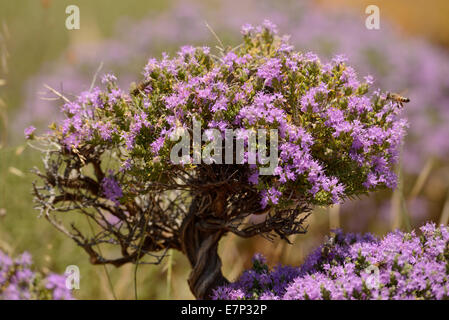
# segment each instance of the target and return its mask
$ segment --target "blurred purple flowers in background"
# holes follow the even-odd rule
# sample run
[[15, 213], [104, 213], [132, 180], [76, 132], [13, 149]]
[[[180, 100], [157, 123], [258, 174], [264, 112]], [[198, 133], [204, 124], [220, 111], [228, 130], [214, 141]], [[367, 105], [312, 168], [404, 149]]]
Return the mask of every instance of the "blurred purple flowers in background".
[[69, 300], [73, 299], [72, 295], [70, 290], [66, 288], [66, 276], [52, 273], [45, 276], [41, 272], [31, 270], [32, 264], [32, 258], [30, 254], [26, 252], [23, 253], [16, 258], [12, 258], [11, 256], [0, 250], [0, 300], [23, 300], [36, 299]]

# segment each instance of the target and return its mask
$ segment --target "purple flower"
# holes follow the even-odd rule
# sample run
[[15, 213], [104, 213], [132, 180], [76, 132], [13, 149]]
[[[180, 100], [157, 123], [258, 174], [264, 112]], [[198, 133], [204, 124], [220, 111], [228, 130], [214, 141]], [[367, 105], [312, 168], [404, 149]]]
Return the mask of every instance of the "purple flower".
[[277, 58], [271, 58], [264, 64], [259, 68], [256, 75], [265, 80], [265, 84], [269, 86], [271, 86], [273, 78], [274, 79], [281, 80], [281, 76], [280, 72], [282, 66], [280, 60]]
[[161, 136], [152, 143], [151, 144], [151, 149], [153, 153], [153, 154], [157, 155], [164, 144], [165, 140], [165, 137], [163, 136]]
[[45, 287], [53, 292], [53, 299], [56, 300], [72, 300], [73, 298], [70, 289], [67, 289], [66, 282], [66, 277], [63, 275], [55, 274], [53, 273], [46, 277], [45, 282], [46, 282]]
[[32, 138], [34, 133], [36, 129], [34, 126], [31, 126], [27, 127], [24, 131], [24, 133], [26, 137], [26, 139], [30, 139]]
[[65, 283], [65, 277], [57, 274], [51, 274], [45, 277], [41, 272], [32, 270], [32, 259], [29, 253], [25, 252], [14, 259], [0, 250], [0, 300], [26, 300], [31, 299], [35, 300], [40, 299], [73, 299], [70, 289], [67, 289]]
[[117, 181], [116, 181], [112, 171], [110, 171], [108, 176], [104, 178], [103, 179], [101, 185], [102, 185], [103, 193], [107, 199], [111, 200], [112, 201], [118, 206], [120, 205], [119, 199], [123, 196], [123, 192], [122, 189]]
[[115, 76], [112, 74], [106, 74], [102, 76], [101, 82], [104, 84], [106, 84], [115, 83], [117, 80], [116, 76]]
[[271, 33], [273, 34], [277, 34], [278, 30], [277, 31], [277, 27], [274, 23], [267, 19], [266, 18], [263, 22], [262, 26], [266, 29]]
[[241, 28], [241, 33], [244, 35], [249, 35], [254, 29], [254, 27], [250, 24], [244, 24]]
[[23, 252], [17, 259], [16, 257], [15, 263], [16, 263], [23, 266], [30, 266], [32, 263], [32, 258], [31, 254], [27, 252]]

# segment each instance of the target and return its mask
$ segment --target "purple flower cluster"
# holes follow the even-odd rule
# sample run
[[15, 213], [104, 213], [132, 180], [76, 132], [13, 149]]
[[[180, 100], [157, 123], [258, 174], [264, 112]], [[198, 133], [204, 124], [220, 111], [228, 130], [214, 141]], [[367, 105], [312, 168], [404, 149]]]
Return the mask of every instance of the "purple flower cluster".
[[297, 268], [278, 266], [269, 271], [265, 260], [258, 255], [253, 261], [253, 268], [244, 272], [237, 281], [229, 285], [214, 290], [214, 299], [274, 299], [297, 300], [310, 299], [314, 300], [327, 299], [345, 300], [384, 299], [449, 299], [449, 227], [442, 225], [438, 228], [432, 223], [428, 223], [420, 228], [420, 233], [415, 232], [407, 233], [397, 231], [387, 234], [383, 239], [379, 239], [370, 234], [344, 234], [341, 230], [337, 230], [332, 238], [309, 255], [302, 266]]
[[36, 129], [34, 126], [30, 126], [30, 127], [25, 128], [24, 133], [27, 139], [31, 139]]
[[123, 196], [123, 192], [122, 189], [116, 179], [114, 178], [112, 169], [111, 171], [110, 169], [109, 175], [103, 179], [102, 184], [101, 184], [105, 197], [113, 202], [118, 206], [120, 204], [119, 199]]
[[16, 258], [12, 258], [7, 254], [0, 250], [0, 300], [18, 300], [39, 299], [68, 300], [73, 298], [70, 290], [66, 288], [65, 276], [54, 274], [44, 275], [31, 269], [32, 265], [32, 259], [30, 254], [26, 252], [23, 253]]
[[[400, 109], [397, 103], [387, 99], [386, 94], [371, 88], [370, 81], [359, 81], [354, 69], [344, 63], [345, 59], [340, 56], [327, 63], [322, 63], [315, 54], [294, 52], [286, 37], [280, 37], [275, 33], [276, 27], [268, 20], [260, 26], [243, 28], [243, 43], [240, 47], [222, 52], [222, 58], [212, 54], [210, 48], [184, 46], [172, 57], [165, 53], [160, 60], [150, 59], [144, 69], [144, 85], [136, 96], [127, 95], [118, 86], [116, 77], [109, 74], [103, 77], [105, 91], [98, 88], [81, 93], [75, 101], [66, 103], [62, 109], [66, 116], [49, 137], [70, 151], [87, 145], [104, 147], [120, 151], [121, 167], [128, 167], [127, 173], [153, 171], [157, 158], [158, 168], [171, 169], [170, 150], [174, 143], [170, 138], [174, 130], [193, 128], [193, 121], [200, 121], [205, 131], [217, 127], [223, 134], [225, 129], [246, 132], [264, 129], [268, 132], [273, 129], [279, 132], [279, 163], [273, 176], [250, 177], [251, 184], [261, 192], [263, 207], [270, 205], [288, 205], [287, 195], [293, 190], [305, 196], [310, 203], [324, 205], [340, 202], [347, 197], [386, 187], [394, 187], [397, 180], [392, 168], [397, 161], [406, 122], [399, 117]], [[104, 196], [117, 203], [123, 193], [119, 183], [111, 175], [102, 181]], [[253, 155], [247, 150], [244, 155], [245, 162]], [[185, 166], [191, 163], [191, 158], [183, 159]], [[263, 167], [259, 161], [252, 170]], [[242, 138], [248, 146], [248, 136]]]

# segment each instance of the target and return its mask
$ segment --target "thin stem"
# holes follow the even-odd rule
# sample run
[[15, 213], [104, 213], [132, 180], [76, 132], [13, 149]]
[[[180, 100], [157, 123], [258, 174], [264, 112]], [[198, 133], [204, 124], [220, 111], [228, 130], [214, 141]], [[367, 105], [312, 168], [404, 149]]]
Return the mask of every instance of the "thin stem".
[[[104, 263], [103, 266], [108, 282], [109, 286], [110, 286], [111, 292], [113, 296], [114, 300], [118, 300], [117, 299], [113, 285], [109, 272], [106, 265]], [[89, 218], [86, 215], [86, 219], [88, 223], [91, 230], [93, 236], [95, 233], [93, 227]], [[103, 256], [101, 249], [99, 244], [97, 245], [100, 255]]]
[[429, 158], [420, 173], [414, 185], [410, 194], [409, 198], [412, 199], [419, 195], [419, 194], [423, 188], [433, 168], [434, 163], [434, 159], [433, 158]]
[[134, 286], [135, 300], [138, 300], [137, 279], [137, 273], [139, 264], [137, 260], [140, 255], [143, 245], [145, 237], [146, 232], [146, 228], [148, 224], [149, 219], [149, 215], [147, 215], [145, 222], [145, 223], [142, 236], [140, 240], [137, 256], [135, 263], [134, 276]]
[[173, 257], [173, 253], [174, 253], [172, 249], [170, 249], [170, 250], [167, 263], [167, 284], [166, 282], [167, 290], [167, 299], [170, 299], [171, 297], [171, 293], [172, 275]]
[[224, 47], [225, 48], [223, 43], [216, 33], [215, 32], [209, 25], [207, 22], [205, 22], [206, 26], [209, 30], [214, 36], [220, 45], [221, 52], [222, 51], [224, 51]]

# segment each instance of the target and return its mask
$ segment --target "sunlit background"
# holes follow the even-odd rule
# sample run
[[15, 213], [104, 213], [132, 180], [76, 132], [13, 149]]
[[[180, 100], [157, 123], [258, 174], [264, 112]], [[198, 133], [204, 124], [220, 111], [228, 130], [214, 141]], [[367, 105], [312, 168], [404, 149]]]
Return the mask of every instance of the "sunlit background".
[[[402, 160], [398, 170], [400, 181], [398, 189], [393, 192], [387, 191], [327, 209], [317, 208], [310, 219], [308, 234], [291, 238], [293, 245], [277, 241], [271, 242], [259, 237], [247, 241], [229, 235], [219, 244], [226, 277], [233, 281], [250, 264], [251, 256], [257, 252], [265, 253], [271, 266], [277, 263], [299, 265], [310, 251], [321, 242], [330, 229], [341, 228], [346, 231], [371, 232], [380, 235], [397, 228], [411, 230], [430, 220], [447, 224], [449, 220], [449, 18], [449, 2], [444, 0], [426, 1], [421, 0], [369, 1], [360, 0], [284, 1], [252, 0], [202, 1], [108, 1], [26, 0], [20, 1], [0, 0], [0, 249], [13, 253], [30, 251], [38, 268], [63, 273], [67, 265], [78, 265], [81, 271], [80, 290], [75, 291], [75, 297], [85, 299], [134, 299], [134, 265], [128, 265], [121, 268], [91, 266], [84, 252], [69, 239], [62, 236], [33, 210], [30, 168], [40, 165], [40, 153], [27, 146], [23, 133], [25, 126], [34, 125], [42, 132], [49, 123], [61, 116], [58, 107], [61, 103], [44, 85], [54, 88], [70, 97], [90, 87], [96, 73], [114, 72], [125, 90], [131, 82], [141, 80], [141, 71], [149, 57], [160, 57], [163, 52], [173, 53], [178, 46], [187, 44], [216, 46], [216, 40], [205, 24], [209, 24], [225, 45], [234, 46], [239, 43], [240, 26], [245, 23], [259, 23], [267, 18], [277, 23], [280, 33], [291, 34], [291, 40], [298, 50], [316, 52], [325, 60], [336, 54], [346, 54], [361, 76], [371, 74], [376, 78], [376, 86], [403, 94], [412, 100], [405, 108], [410, 124], [408, 137], [402, 152]], [[140, 265], [137, 271], [138, 298], [150, 299], [192, 299], [186, 281], [190, 268], [187, 261], [179, 252], [174, 252], [158, 266]], [[65, 8], [71, 4], [79, 5], [81, 15], [81, 30], [67, 30]], [[380, 30], [367, 30], [365, 26], [365, 9], [371, 3], [380, 7]]]

